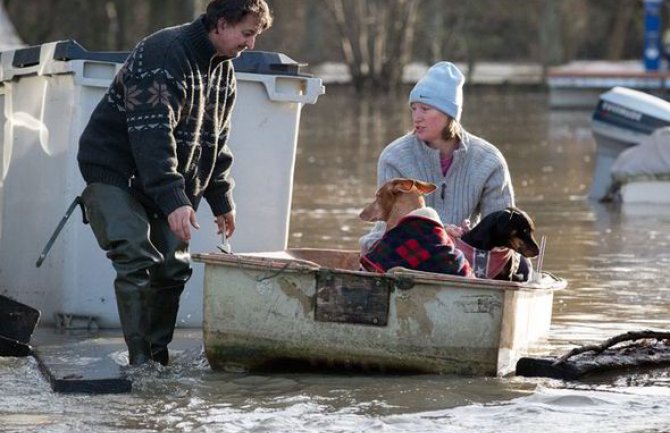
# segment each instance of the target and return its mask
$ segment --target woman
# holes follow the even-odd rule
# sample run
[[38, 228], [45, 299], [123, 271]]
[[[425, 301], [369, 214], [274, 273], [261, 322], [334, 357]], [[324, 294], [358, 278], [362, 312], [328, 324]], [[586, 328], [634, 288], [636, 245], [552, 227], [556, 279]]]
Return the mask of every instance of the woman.
[[[508, 167], [504, 157], [496, 147], [484, 140], [465, 131], [459, 123], [462, 109], [464, 76], [453, 63], [442, 61], [432, 66], [411, 91], [409, 98], [414, 130], [390, 143], [382, 152], [378, 162], [378, 188], [390, 179], [400, 177], [418, 179], [436, 184], [439, 189], [426, 197], [426, 205], [435, 208], [444, 224], [460, 225], [467, 219], [474, 224], [489, 213], [514, 205], [514, 194]], [[377, 222], [372, 231], [360, 239], [361, 252], [365, 253], [385, 232], [384, 222]]]

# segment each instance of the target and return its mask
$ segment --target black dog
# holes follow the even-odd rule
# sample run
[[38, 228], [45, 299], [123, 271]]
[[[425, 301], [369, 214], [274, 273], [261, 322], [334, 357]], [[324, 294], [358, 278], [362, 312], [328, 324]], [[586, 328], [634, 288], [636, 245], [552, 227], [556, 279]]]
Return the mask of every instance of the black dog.
[[[484, 278], [491, 278], [501, 280], [528, 281], [532, 267], [528, 258], [538, 256], [539, 248], [534, 236], [534, 222], [525, 212], [515, 207], [509, 207], [504, 210], [494, 212], [488, 215], [477, 225], [461, 236], [460, 240], [475, 249], [474, 254], [470, 255], [464, 252], [468, 256], [476, 276]], [[486, 269], [490, 270], [489, 259], [488, 255], [481, 250], [488, 252], [492, 250], [501, 251], [505, 248], [509, 249], [505, 263], [501, 263], [496, 269], [494, 275], [487, 274]], [[457, 246], [462, 250], [467, 250], [460, 242]], [[513, 253], [509, 250], [517, 251], [522, 257]]]

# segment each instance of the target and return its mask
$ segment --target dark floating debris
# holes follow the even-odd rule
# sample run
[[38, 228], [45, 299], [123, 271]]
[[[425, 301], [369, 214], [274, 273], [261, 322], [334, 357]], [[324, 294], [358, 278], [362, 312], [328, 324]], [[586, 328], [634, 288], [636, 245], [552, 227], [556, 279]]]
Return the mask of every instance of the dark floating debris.
[[29, 306], [16, 301], [5, 296], [0, 295], [0, 356], [27, 356], [31, 354], [30, 340], [40, 318], [40, 312]]
[[588, 345], [574, 348], [561, 357], [523, 357], [516, 363], [516, 375], [530, 377], [546, 377], [571, 380], [578, 379], [590, 374], [600, 373], [647, 367], [659, 367], [670, 366], [670, 332], [643, 330], [624, 333], [606, 340], [600, 344]]

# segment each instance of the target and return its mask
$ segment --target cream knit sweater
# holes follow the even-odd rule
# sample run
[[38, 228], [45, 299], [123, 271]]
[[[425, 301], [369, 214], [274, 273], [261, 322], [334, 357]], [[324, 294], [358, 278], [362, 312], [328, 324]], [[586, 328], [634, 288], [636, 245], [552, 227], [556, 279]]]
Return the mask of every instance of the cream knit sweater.
[[[463, 130], [463, 138], [458, 149], [454, 152], [452, 164], [446, 176], [442, 176], [439, 151], [430, 147], [411, 133], [396, 139], [383, 150], [378, 161], [378, 187], [393, 178], [410, 178], [434, 183], [437, 187], [436, 191], [426, 196], [426, 205], [433, 208], [438, 212], [443, 224], [452, 224], [459, 225], [468, 218], [473, 225], [483, 217], [492, 212], [514, 205], [514, 193], [508, 166], [501, 152], [490, 143]], [[385, 223], [377, 222], [370, 233], [363, 236], [359, 241], [362, 252], [366, 252], [372, 244], [382, 237], [385, 230]]]

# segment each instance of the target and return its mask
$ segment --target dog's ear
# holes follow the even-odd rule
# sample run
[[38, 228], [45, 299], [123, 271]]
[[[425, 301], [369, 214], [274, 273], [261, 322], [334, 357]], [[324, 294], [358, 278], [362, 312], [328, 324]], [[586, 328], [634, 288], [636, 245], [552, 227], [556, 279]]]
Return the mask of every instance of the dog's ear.
[[428, 194], [434, 191], [437, 187], [436, 185], [428, 182], [424, 182], [419, 180], [403, 178], [398, 178], [393, 180], [393, 191], [397, 192], [406, 193], [411, 193], [415, 189], [419, 194], [424, 195]]
[[518, 208], [514, 207], [508, 207], [507, 209], [510, 213], [510, 221], [515, 220], [515, 225], [519, 228], [526, 228], [533, 232], [534, 228], [534, 222], [526, 212]]
[[395, 192], [406, 193], [410, 193], [414, 185], [414, 181], [411, 179], [402, 178], [398, 178], [393, 180], [393, 186], [392, 190]]
[[501, 211], [497, 214], [495, 227], [499, 234], [502, 235], [509, 233], [510, 225], [512, 221], [513, 215], [513, 210], [510, 208], [506, 208], [505, 210]]
[[418, 180], [414, 180], [414, 185], [421, 194], [425, 195], [429, 194], [433, 192], [438, 188], [435, 184]]

